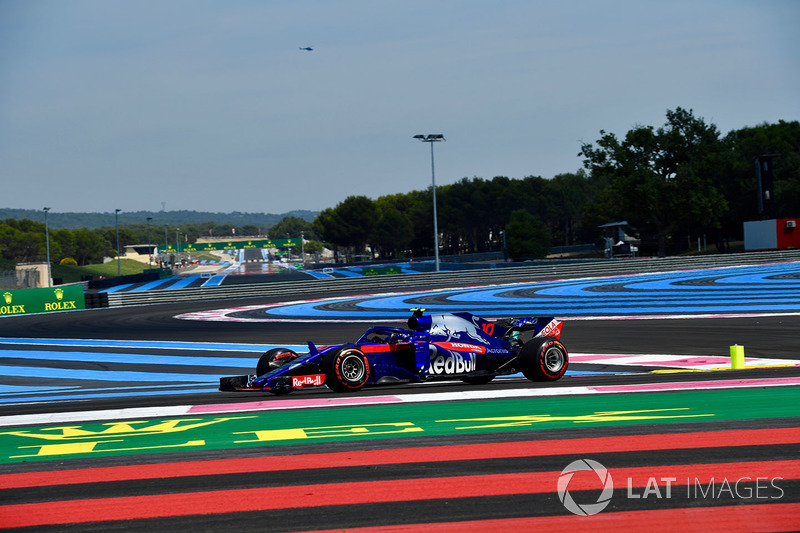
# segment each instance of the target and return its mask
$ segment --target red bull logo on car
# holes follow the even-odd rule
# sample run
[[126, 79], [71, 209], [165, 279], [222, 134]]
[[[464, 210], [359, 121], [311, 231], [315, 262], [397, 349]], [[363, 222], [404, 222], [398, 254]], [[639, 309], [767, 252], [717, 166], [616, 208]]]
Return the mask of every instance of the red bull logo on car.
[[314, 386], [320, 386], [324, 383], [325, 379], [324, 374], [315, 374], [311, 375], [297, 376], [292, 376], [292, 388], [300, 388]]
[[430, 365], [430, 374], [435, 375], [459, 374], [472, 372], [476, 370], [476, 361], [473, 354], [463, 354], [455, 352], [444, 355], [436, 355], [431, 358]]

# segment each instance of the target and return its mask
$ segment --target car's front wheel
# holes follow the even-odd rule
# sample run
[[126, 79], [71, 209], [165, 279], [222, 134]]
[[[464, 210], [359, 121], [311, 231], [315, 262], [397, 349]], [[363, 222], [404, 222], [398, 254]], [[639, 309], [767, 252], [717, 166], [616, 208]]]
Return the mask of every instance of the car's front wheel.
[[568, 352], [561, 342], [553, 338], [544, 338], [535, 338], [525, 344], [520, 351], [520, 359], [523, 375], [531, 381], [555, 381], [562, 377], [566, 371], [568, 364]]
[[343, 347], [326, 355], [323, 360], [323, 366], [326, 376], [326, 383], [328, 387], [337, 392], [355, 391], [361, 388], [370, 379], [371, 369], [367, 356], [360, 350], [354, 347]]
[[256, 375], [259, 376], [263, 375], [290, 362], [298, 357], [297, 353], [287, 348], [274, 348], [264, 353], [259, 360], [256, 369]]

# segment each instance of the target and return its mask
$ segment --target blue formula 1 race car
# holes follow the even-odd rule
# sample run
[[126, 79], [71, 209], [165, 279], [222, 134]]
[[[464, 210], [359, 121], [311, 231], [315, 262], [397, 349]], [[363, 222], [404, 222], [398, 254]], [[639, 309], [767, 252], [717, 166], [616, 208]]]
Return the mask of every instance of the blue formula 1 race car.
[[356, 342], [319, 348], [310, 341], [308, 354], [299, 354], [287, 348], [275, 348], [264, 353], [259, 360], [254, 375], [224, 377], [220, 379], [219, 391], [266, 391], [277, 394], [287, 393], [300, 388], [324, 386], [338, 392], [355, 391], [365, 386], [456, 379], [472, 384], [486, 384], [496, 376], [520, 373], [532, 381], [553, 381], [563, 377], [568, 365], [568, 352], [559, 340], [563, 323], [551, 317], [532, 317], [503, 319], [491, 322], [466, 312], [447, 314], [424, 315], [422, 310], [414, 310], [408, 321], [408, 329], [396, 327], [371, 327]]

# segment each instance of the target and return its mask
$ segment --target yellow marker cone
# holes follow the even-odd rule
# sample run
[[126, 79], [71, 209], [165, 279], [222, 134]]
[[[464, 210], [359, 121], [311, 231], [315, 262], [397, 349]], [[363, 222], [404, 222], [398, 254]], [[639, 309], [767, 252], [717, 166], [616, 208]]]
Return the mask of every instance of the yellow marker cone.
[[744, 351], [744, 347], [739, 345], [730, 345], [731, 369], [741, 369], [745, 367]]

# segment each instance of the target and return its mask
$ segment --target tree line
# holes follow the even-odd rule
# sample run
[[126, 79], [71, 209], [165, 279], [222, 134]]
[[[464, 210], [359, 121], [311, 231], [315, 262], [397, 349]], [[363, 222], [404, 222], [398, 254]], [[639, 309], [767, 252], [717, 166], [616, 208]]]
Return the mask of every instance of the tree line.
[[[664, 255], [682, 252], [697, 238], [706, 238], [724, 252], [729, 241], [742, 239], [743, 221], [800, 216], [800, 121], [745, 127], [722, 136], [716, 126], [680, 107], [666, 112], [666, 123], [659, 127], [635, 126], [621, 138], [602, 130], [596, 143], [582, 143], [579, 155], [583, 157], [583, 168], [574, 173], [560, 174], [551, 179], [534, 176], [517, 179], [499, 176], [492, 179], [465, 178], [453, 184], [436, 187], [440, 254], [458, 254], [505, 250], [513, 257], [543, 257], [553, 246], [601, 242], [603, 235], [599, 225], [625, 220], [641, 240], [641, 250], [648, 255]], [[381, 197], [374, 201], [364, 196], [351, 196], [336, 206], [322, 211], [312, 224], [318, 236], [341, 251], [358, 253], [367, 246], [380, 258], [433, 256], [432, 188], [427, 190]], [[767, 199], [759, 210], [755, 163], [766, 154], [772, 162], [772, 173], [762, 192]]]
[[[163, 245], [174, 245], [179, 241], [183, 243], [195, 243], [200, 236], [225, 236], [231, 238], [244, 237], [299, 237], [303, 232], [308, 237], [315, 237], [309, 221], [296, 216], [287, 216], [264, 231], [254, 224], [233, 225], [210, 222], [198, 224], [166, 225], [141, 223], [97, 228], [61, 229], [49, 228], [50, 261], [56, 265], [69, 257], [81, 266], [103, 262], [105, 257], [116, 257], [117, 229], [119, 234], [119, 243], [122, 253], [126, 245], [150, 243], [163, 249]], [[44, 222], [13, 218], [0, 221], [0, 270], [13, 269], [17, 263], [37, 262], [47, 260], [47, 229]], [[310, 243], [305, 246], [305, 252], [312, 253], [321, 249], [321, 244]]]
[[[547, 179], [535, 175], [517, 179], [500, 176], [489, 179], [474, 177], [436, 188], [440, 254], [451, 255], [504, 250], [513, 258], [543, 257], [555, 246], [602, 242], [601, 225], [625, 220], [640, 241], [642, 254], [664, 255], [682, 252], [697, 238], [706, 238], [724, 252], [728, 241], [742, 239], [744, 221], [768, 218], [790, 218], [800, 214], [800, 121], [745, 127], [722, 136], [716, 126], [680, 107], [666, 112], [666, 122], [661, 126], [637, 125], [621, 137], [601, 130], [595, 143], [582, 143], [579, 154], [583, 159], [583, 168]], [[154, 216], [152, 222], [119, 225], [120, 245], [148, 243], [169, 244], [177, 241], [194, 243], [201, 236], [297, 238], [302, 234], [313, 242], [306, 246], [306, 252], [322, 249], [322, 243], [348, 259], [364, 257], [367, 249], [372, 258], [399, 259], [434, 255], [432, 189], [378, 197], [352, 196], [309, 219], [308, 212], [287, 216], [267, 228], [235, 213], [234, 222], [168, 223]], [[107, 225], [93, 229], [54, 229], [51, 225], [51, 260], [55, 263], [68, 256], [82, 264], [97, 262], [116, 253], [116, 227]], [[0, 224], [0, 262], [41, 260], [45, 253], [45, 223], [11, 217]], [[771, 163], [771, 173], [763, 180], [760, 203], [755, 164], [765, 155]]]

